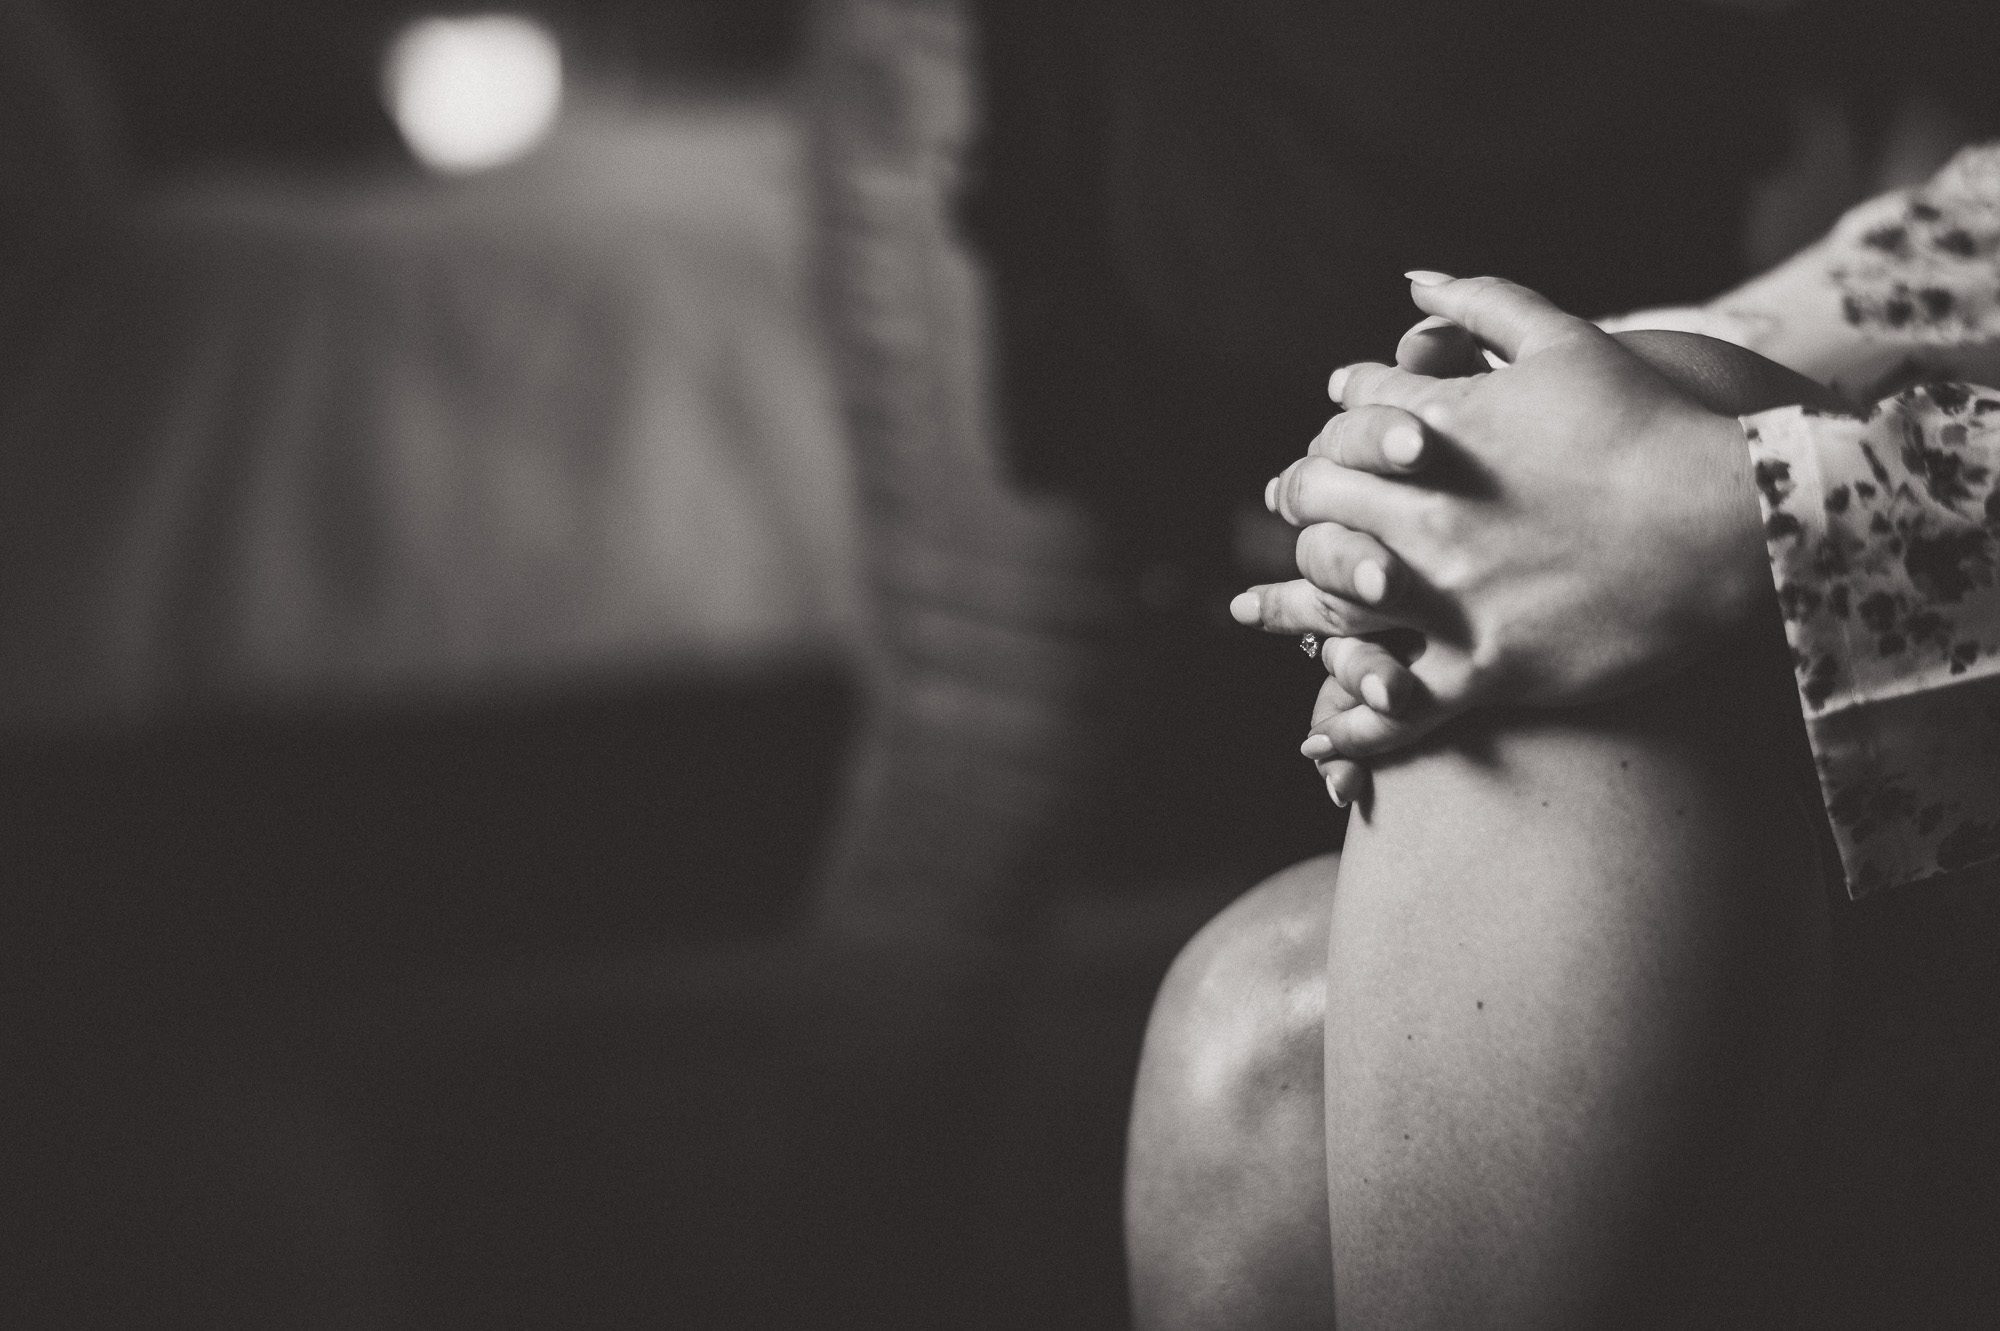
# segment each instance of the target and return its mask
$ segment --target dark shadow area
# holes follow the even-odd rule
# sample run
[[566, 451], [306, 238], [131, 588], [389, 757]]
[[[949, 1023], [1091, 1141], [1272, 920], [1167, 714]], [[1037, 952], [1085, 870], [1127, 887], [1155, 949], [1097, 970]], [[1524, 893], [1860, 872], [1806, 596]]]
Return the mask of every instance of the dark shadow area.
[[764, 1234], [782, 1200], [786, 1064], [771, 1047], [779, 970], [755, 960], [745, 940], [776, 938], [800, 912], [805, 878], [825, 833], [834, 787], [818, 767], [766, 758], [785, 749], [837, 753], [852, 729], [853, 692], [837, 675], [632, 690], [588, 700], [194, 719], [133, 733], [7, 745], [1, 763], [0, 881], [6, 881], [10, 1158], [39, 1184], [14, 1211], [31, 1270], [8, 1286], [22, 1326], [287, 1324], [297, 1310], [380, 1299], [363, 1326], [409, 1302], [422, 1326], [607, 1325], [693, 1300], [717, 1316], [763, 1284]]

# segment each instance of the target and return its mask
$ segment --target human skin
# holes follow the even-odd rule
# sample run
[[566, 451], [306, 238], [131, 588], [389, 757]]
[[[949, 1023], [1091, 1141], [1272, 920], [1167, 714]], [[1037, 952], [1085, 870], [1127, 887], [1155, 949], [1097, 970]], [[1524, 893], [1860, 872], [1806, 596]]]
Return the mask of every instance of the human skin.
[[[1470, 412], [1450, 402], [1425, 414], [1456, 411], [1475, 437], [1444, 443], [1401, 409], [1368, 403], [1336, 417], [1266, 494], [1273, 507], [1301, 526], [1298, 581], [1251, 588], [1230, 607], [1238, 620], [1276, 633], [1320, 633], [1329, 676], [1302, 752], [1318, 761], [1334, 799], [1343, 804], [1366, 788], [1366, 773], [1356, 761], [1407, 745], [1472, 707], [1499, 702], [1573, 705], [1668, 673], [1715, 636], [1769, 617], [1774, 604], [1739, 416], [1790, 403], [1843, 412], [1850, 404], [1816, 382], [1732, 344], [1693, 334], [1645, 330], [1608, 338], [1512, 284], [1496, 283], [1488, 306], [1506, 306], [1514, 324], [1546, 321], [1534, 337], [1572, 344], [1536, 358], [1534, 378], [1474, 380], [1485, 370], [1468, 331], [1434, 316], [1404, 336], [1393, 372], [1403, 391], [1500, 387], [1502, 411]], [[1369, 533], [1321, 519], [1353, 509], [1353, 483], [1387, 492], [1415, 558], [1407, 564]], [[1568, 397], [1614, 401], [1632, 392], [1653, 402], [1627, 411], [1640, 425], [1607, 426]], [[1401, 626], [1421, 631], [1426, 649], [1414, 661], [1360, 635]], [[1623, 453], [1587, 446], [1604, 436], [1637, 435]], [[1562, 371], [1577, 375], [1593, 393], [1571, 394]], [[1569, 424], [1547, 430], [1539, 405]], [[1379, 482], [1425, 470], [1414, 485]], [[1454, 473], [1470, 469], [1482, 478], [1471, 487]], [[1400, 434], [1404, 453], [1386, 456]]]
[[[1511, 282], [1419, 274], [1412, 293], [1421, 308], [1446, 314], [1512, 362], [1493, 374], [1435, 377], [1388, 365], [1354, 365], [1337, 372], [1329, 391], [1349, 409], [1266, 493], [1275, 510], [1298, 527], [1301, 582], [1251, 590], [1231, 606], [1238, 619], [1290, 632], [1299, 606], [1318, 596], [1361, 609], [1365, 622], [1341, 628], [1348, 635], [1400, 623], [1423, 634], [1424, 651], [1401, 661], [1381, 645], [1348, 638], [1328, 661], [1345, 689], [1371, 704], [1320, 718], [1318, 757], [1365, 758], [1396, 750], [1473, 708], [1512, 705], [1559, 707], [1609, 698], [1664, 677], [1719, 638], [1768, 613], [1773, 599], [1748, 451], [1735, 417], [1648, 364], [1634, 349]], [[1412, 464], [1384, 465], [1398, 436], [1420, 439], [1421, 484], [1402, 479]], [[1781, 376], [1787, 372], [1726, 344], [1698, 339]]]
[[[1801, 746], [1784, 666], [1746, 643], [1731, 653], [1618, 701], [1575, 712], [1490, 711], [1384, 764], [1351, 826], [1344, 860], [1303, 864], [1249, 895], [1192, 944], [1161, 989], [1142, 1062], [1130, 1141], [1128, 1216], [1135, 1308], [1142, 1328], [1323, 1326], [1361, 1327], [1604, 1326], [1742, 1317], [1748, 1271], [1717, 1254], [1773, 1255], [1767, 1241], [1733, 1243], [1789, 1194], [1782, 1177], [1816, 1095], [1826, 980], [1825, 910], [1805, 817], [1786, 768]], [[1324, 964], [1302, 943], [1326, 921]], [[1303, 1185], [1324, 1161], [1325, 1189]]]
[[1295, 865], [1245, 894], [1207, 925], [1175, 960], [1155, 1001], [1138, 1073], [1127, 1139], [1125, 1217], [1134, 1324], [1143, 1331], [1323, 1329], [1332, 1316], [1333, 1270], [1327, 1187], [1323, 1052], [1328, 926], [1339, 857], [1327, 856]]
[[1826, 915], [1804, 815], [1785, 778], [1786, 747], [1763, 700], [1695, 679], [1580, 713], [1489, 715], [1382, 767], [1340, 857], [1297, 866], [1230, 909], [1178, 961], [1156, 1005], [1134, 1101], [1127, 1220], [1137, 1323], [1141, 1328], [1630, 1326], [1741, 1310], [1749, 1272], [1721, 1256], [1776, 1258], [1761, 1220], [1788, 1195], [1783, 1176], [1814, 1104], [1825, 1041]]
[[[1737, 1286], [1721, 1259], [1776, 1196], [1761, 1167], [1782, 1162], [1789, 1131], [1809, 1118], [1824, 1035], [1827, 918], [1807, 825], [1783, 766], [1790, 749], [1748, 702], [1720, 704], [1690, 684], [1579, 715], [1497, 714], [1474, 719], [1453, 739], [1377, 770], [1374, 794], [1351, 822], [1329, 926], [1324, 1064], [1331, 1249], [1341, 1327], [1583, 1327], [1645, 1324], [1649, 1313], [1727, 1306]], [[1721, 1241], [1706, 1253], [1689, 1235]]]

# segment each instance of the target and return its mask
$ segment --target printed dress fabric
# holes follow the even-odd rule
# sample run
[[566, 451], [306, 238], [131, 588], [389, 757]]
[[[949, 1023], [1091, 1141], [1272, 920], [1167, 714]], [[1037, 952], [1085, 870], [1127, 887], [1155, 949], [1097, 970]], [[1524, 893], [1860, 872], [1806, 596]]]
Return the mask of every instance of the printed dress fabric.
[[2000, 858], [2000, 329], [2000, 144], [1965, 150], [1926, 185], [1877, 198], [1852, 210], [1819, 246], [1704, 308], [1626, 317], [1615, 326], [1678, 326], [1727, 338], [1837, 386], [1873, 406], [1855, 417], [1786, 408], [1745, 418], [1775, 580], [1821, 787], [1850, 892], [1856, 896]]

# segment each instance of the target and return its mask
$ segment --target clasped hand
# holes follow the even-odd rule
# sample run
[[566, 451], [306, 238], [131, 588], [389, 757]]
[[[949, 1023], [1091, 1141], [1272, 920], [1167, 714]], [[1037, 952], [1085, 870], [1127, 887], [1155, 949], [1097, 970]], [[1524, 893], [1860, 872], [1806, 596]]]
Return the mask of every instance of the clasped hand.
[[[1237, 620], [1275, 632], [1324, 634], [1328, 675], [1303, 752], [1318, 762], [1338, 803], [1365, 788], [1360, 761], [1405, 748], [1471, 708], [1510, 705], [1557, 707], [1614, 697], [1670, 672], [1774, 603], [1748, 451], [1737, 415], [1793, 403], [1840, 411], [1845, 405], [1819, 385], [1733, 345], [1691, 334], [1635, 333], [1616, 338], [1512, 282], [1412, 273], [1413, 301], [1430, 316], [1399, 344], [1396, 365], [1358, 364], [1334, 372], [1328, 393], [1344, 409], [1266, 490], [1267, 505], [1298, 528], [1299, 581], [1253, 587], [1231, 603]], [[1487, 373], [1481, 346], [1506, 363]]]

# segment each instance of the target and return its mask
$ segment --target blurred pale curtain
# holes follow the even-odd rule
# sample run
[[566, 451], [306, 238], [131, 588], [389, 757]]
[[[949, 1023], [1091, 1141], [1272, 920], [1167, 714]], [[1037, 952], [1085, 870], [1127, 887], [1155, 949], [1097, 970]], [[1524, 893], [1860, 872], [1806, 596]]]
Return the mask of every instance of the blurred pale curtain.
[[874, 709], [856, 765], [844, 824], [821, 902], [827, 924], [863, 934], [915, 933], [938, 943], [974, 944], [1016, 928], [1049, 874], [1064, 822], [1102, 753], [1114, 633], [1130, 616], [1094, 530], [1069, 502], [1025, 495], [1003, 478], [992, 394], [987, 296], [953, 220], [953, 204], [975, 117], [970, 15], [958, 0], [824, 0], [815, 13], [813, 120], [827, 306], [858, 476], [872, 621]]
[[321, 181], [220, 174], [140, 196], [39, 340], [41, 363], [7, 395], [6, 448], [0, 459], [0, 724], [38, 726], [215, 704], [301, 703], [775, 670], [850, 654], [855, 612], [849, 472], [808, 294], [797, 130], [774, 105], [693, 111], [656, 108], [572, 127], [537, 161], [490, 178], [444, 185], [407, 172]]

